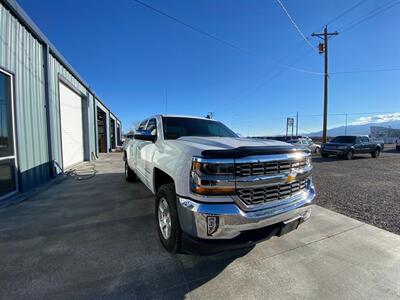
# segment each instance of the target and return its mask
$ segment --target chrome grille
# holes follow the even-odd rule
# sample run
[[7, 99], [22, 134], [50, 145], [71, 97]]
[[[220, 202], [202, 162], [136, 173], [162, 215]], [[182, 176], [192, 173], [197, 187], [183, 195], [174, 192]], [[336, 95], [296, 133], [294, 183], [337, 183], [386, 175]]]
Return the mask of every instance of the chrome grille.
[[291, 183], [279, 184], [281, 185], [268, 186], [260, 188], [256, 188], [236, 189], [238, 197], [248, 205], [252, 205], [257, 204], [283, 199], [291, 196], [305, 189], [307, 184], [307, 179], [303, 179], [305, 180], [295, 181]]
[[304, 167], [307, 165], [305, 157], [304, 159], [296, 160], [272, 161], [267, 162], [247, 163], [243, 163], [235, 164], [235, 171], [236, 175], [241, 177], [259, 175], [273, 175], [286, 172], [290, 172], [296, 169]]

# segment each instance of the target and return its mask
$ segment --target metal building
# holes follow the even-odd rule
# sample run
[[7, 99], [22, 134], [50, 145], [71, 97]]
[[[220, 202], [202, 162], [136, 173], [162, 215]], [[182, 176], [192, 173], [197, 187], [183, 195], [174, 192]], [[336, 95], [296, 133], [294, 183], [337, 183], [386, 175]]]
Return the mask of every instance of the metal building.
[[396, 143], [400, 138], [400, 129], [396, 129], [388, 127], [376, 126], [371, 126], [370, 129], [370, 138], [374, 140], [383, 140], [385, 144], [386, 143], [391, 144]]
[[94, 159], [101, 152], [108, 152], [120, 145], [121, 135], [121, 123], [71, 66], [37, 27], [15, 0], [0, 0], [0, 201], [16, 194], [27, 191], [50, 180], [69, 168], [80, 162]]

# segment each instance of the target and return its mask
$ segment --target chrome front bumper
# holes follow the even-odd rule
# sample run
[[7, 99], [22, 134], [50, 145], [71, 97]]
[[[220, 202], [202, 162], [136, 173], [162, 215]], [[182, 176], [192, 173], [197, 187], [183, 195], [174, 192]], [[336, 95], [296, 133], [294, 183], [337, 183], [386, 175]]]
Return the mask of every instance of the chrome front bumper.
[[[207, 203], [201, 203], [187, 198], [177, 197], [177, 206], [180, 224], [181, 228], [183, 232], [195, 238], [208, 239], [232, 239], [238, 236], [243, 232], [266, 227], [292, 219], [300, 218], [304, 221], [309, 218], [311, 211], [310, 205], [315, 197], [315, 191], [312, 185], [307, 189], [274, 206], [270, 203], [269, 207], [258, 210], [247, 211], [243, 210], [235, 203], [223, 203], [219, 204]], [[213, 224], [214, 232], [210, 233], [210, 220]]]

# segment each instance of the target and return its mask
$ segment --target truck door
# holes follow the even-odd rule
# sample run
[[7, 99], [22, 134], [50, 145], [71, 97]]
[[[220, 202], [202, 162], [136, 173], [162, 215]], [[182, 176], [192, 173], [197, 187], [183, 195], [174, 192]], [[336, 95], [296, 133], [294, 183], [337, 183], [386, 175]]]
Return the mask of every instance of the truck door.
[[[153, 156], [156, 149], [156, 143], [149, 141], [143, 141], [143, 143], [138, 151], [140, 153], [140, 157], [141, 171], [144, 177], [144, 182], [150, 189], [151, 187], [153, 172]], [[149, 120], [146, 127], [146, 131], [152, 132], [152, 135], [157, 135], [157, 123], [155, 118]]]
[[362, 137], [356, 137], [355, 143], [354, 145], [354, 149], [356, 153], [362, 153], [364, 152], [363, 145], [361, 138]]
[[[135, 140], [135, 142], [134, 147], [131, 147], [133, 152], [132, 154], [131, 152], [131, 157], [133, 157], [135, 161], [135, 168], [136, 174], [144, 183], [145, 179], [144, 170], [144, 166], [141, 157], [142, 148], [146, 145], [144, 144], [149, 142], [141, 140], [140, 140]], [[148, 120], [144, 120], [146, 121], [141, 122], [138, 128], [138, 131], [143, 130], [145, 130], [148, 122]]]
[[371, 144], [368, 137], [363, 136], [361, 137], [363, 153], [370, 153], [372, 150]]

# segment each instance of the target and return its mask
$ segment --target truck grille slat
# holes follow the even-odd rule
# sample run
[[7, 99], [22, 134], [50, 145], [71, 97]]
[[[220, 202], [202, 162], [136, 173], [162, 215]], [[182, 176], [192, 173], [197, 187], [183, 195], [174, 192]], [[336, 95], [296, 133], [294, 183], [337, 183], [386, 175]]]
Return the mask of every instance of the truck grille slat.
[[285, 172], [290, 172], [297, 169], [305, 167], [307, 165], [305, 157], [304, 159], [294, 160], [276, 161], [260, 163], [259, 162], [255, 163], [240, 163], [235, 165], [235, 170], [236, 176], [243, 177], [249, 176], [266, 175], [273, 175]]
[[304, 180], [272, 186], [260, 188], [254, 188], [236, 189], [238, 197], [248, 205], [258, 204], [283, 199], [292, 196], [296, 193], [300, 192], [306, 188], [307, 183], [307, 179], [302, 179]]

